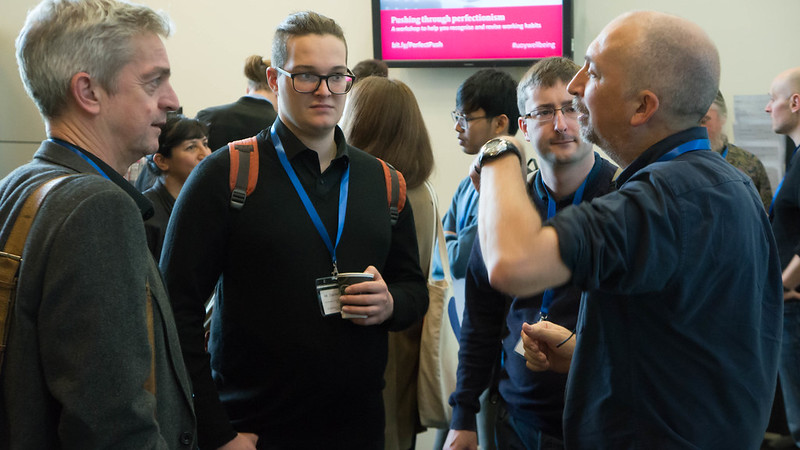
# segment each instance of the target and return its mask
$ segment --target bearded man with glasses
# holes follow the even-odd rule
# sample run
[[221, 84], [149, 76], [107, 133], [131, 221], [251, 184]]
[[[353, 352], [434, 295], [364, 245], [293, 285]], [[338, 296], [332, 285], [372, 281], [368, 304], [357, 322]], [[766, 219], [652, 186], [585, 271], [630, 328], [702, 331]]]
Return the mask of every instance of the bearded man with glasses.
[[[407, 203], [393, 226], [390, 220], [384, 172], [379, 160], [347, 144], [337, 124], [355, 77], [346, 66], [347, 47], [341, 28], [333, 20], [310, 11], [290, 15], [276, 30], [267, 82], [278, 97], [278, 117], [272, 126], [257, 135], [259, 173], [256, 187], [240, 210], [230, 208], [230, 151], [221, 149], [196, 168], [177, 201], [162, 253], [162, 267], [172, 298], [185, 360], [194, 381], [200, 448], [251, 449], [295, 448], [384, 449], [383, 375], [387, 357], [388, 331], [401, 330], [418, 321], [427, 309], [427, 286], [420, 267], [411, 205]], [[350, 286], [339, 298], [343, 314], [332, 313], [324, 303], [339, 273], [367, 272], [373, 280]], [[204, 353], [203, 303], [216, 286], [217, 300], [212, 320], [208, 354]]]
[[[561, 286], [538, 295], [511, 297], [491, 286], [481, 250], [480, 240], [476, 237], [466, 274], [466, 303], [461, 332], [457, 389], [451, 397], [454, 409], [447, 449], [477, 449], [475, 416], [478, 410], [480, 394], [489, 386], [494, 364], [502, 356], [503, 362], [498, 379], [497, 414], [494, 437], [500, 449], [563, 449], [562, 417], [567, 374], [533, 372], [527, 368], [524, 355], [515, 350], [520, 341], [521, 323], [547, 320], [573, 330], [578, 318], [581, 290], [572, 286]], [[580, 137], [577, 109], [573, 105], [573, 97], [565, 87], [581, 67], [567, 58], [555, 57], [541, 60], [528, 70], [517, 87], [517, 100], [520, 116], [518, 122], [525, 139], [531, 143], [538, 158], [540, 170], [528, 175], [527, 194], [542, 217], [551, 218], [570, 206], [607, 194], [615, 189], [612, 182], [618, 167], [594, 152], [591, 144]]]

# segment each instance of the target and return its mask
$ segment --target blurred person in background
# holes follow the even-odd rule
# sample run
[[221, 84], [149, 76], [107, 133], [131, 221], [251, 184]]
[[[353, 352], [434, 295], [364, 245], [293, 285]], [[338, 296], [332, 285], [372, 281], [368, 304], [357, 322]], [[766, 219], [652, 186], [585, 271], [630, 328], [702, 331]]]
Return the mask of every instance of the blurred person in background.
[[208, 127], [202, 122], [177, 113], [170, 113], [159, 137], [159, 148], [156, 153], [147, 157], [148, 168], [156, 178], [154, 184], [142, 194], [152, 202], [154, 209], [154, 215], [145, 222], [148, 245], [156, 260], [160, 259], [162, 245], [168, 222], [176, 199], [190, 173], [198, 163], [211, 153], [208, 144]]
[[246, 94], [235, 102], [229, 104], [206, 108], [198, 112], [196, 117], [209, 125], [209, 147], [215, 151], [233, 141], [254, 136], [259, 132], [272, 124], [277, 116], [276, 95], [268, 85], [266, 72], [270, 65], [270, 60], [258, 55], [251, 55], [245, 60], [244, 69], [244, 74], [247, 79]]
[[[434, 221], [439, 219], [434, 213], [435, 193], [428, 179], [433, 170], [434, 160], [430, 139], [417, 101], [411, 89], [400, 81], [372, 75], [353, 86], [343, 116], [343, 131], [349, 143], [389, 163], [402, 173], [406, 181], [408, 200], [413, 208], [419, 253], [420, 265], [426, 278], [429, 274], [432, 250], [434, 242]], [[389, 333], [389, 350], [385, 378], [386, 384], [383, 393], [386, 416], [385, 443], [387, 450], [405, 450], [414, 448], [416, 433], [423, 430], [419, 424], [416, 390], [422, 318], [405, 331]]]

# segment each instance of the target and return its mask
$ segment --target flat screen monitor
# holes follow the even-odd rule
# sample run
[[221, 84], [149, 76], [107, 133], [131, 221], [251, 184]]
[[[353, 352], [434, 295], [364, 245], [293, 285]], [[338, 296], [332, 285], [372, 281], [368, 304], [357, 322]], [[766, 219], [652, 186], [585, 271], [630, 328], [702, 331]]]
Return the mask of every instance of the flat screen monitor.
[[477, 66], [529, 65], [535, 60], [552, 56], [572, 56], [572, 0], [372, 0], [374, 58], [383, 60], [391, 67], [444, 67]]

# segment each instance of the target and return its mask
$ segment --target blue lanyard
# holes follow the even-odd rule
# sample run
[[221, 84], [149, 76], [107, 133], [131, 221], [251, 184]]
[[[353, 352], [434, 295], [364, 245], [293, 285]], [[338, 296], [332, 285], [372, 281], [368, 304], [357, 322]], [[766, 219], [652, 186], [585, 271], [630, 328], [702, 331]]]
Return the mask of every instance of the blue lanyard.
[[722, 158], [725, 159], [726, 159], [727, 155], [729, 150], [727, 146], [726, 146], [721, 154]]
[[[771, 202], [769, 210], [769, 217], [772, 218], [773, 214], [773, 209], [775, 201], [781, 189], [786, 176], [786, 173], [785, 173], [779, 184], [776, 189]], [[793, 159], [795, 154], [800, 146], [799, 146], [795, 148], [795, 149], [790, 160], [790, 164], [791, 163], [791, 159]], [[787, 173], [788, 171], [788, 166], [787, 168]]]
[[83, 152], [75, 146], [63, 140], [56, 138], [50, 138], [49, 140], [54, 143], [58, 144], [66, 148], [74, 153], [83, 159], [93, 167], [100, 175], [109, 180], [111, 180], [109, 176], [92, 160]]
[[710, 150], [710, 143], [708, 139], [696, 139], [684, 143], [658, 158], [657, 162], [664, 162], [672, 160], [688, 152], [699, 150]]
[[338, 227], [335, 246], [331, 241], [327, 231], [309, 197], [292, 167], [289, 162], [281, 141], [276, 132], [274, 127], [272, 127], [271, 134], [271, 138], [281, 163], [285, 171], [289, 177], [295, 189], [303, 203], [312, 221], [330, 253], [333, 264], [333, 274], [338, 275], [336, 251], [343, 231], [347, 206], [350, 166], [348, 165], [343, 174], [340, 183], [339, 203], [338, 212]]
[[[554, 290], [552, 288], [544, 290], [543, 295], [542, 304], [540, 310], [540, 314], [539, 321], [548, 320], [549, 309], [554, 299]], [[573, 199], [572, 204], [577, 205], [581, 203], [588, 180], [599, 165], [596, 164], [583, 181], [575, 193]], [[543, 179], [540, 172], [540, 178], [542, 182], [542, 185], [548, 197], [548, 204], [547, 219], [550, 219], [556, 215], [556, 201], [552, 196], [550, 192], [544, 184]]]

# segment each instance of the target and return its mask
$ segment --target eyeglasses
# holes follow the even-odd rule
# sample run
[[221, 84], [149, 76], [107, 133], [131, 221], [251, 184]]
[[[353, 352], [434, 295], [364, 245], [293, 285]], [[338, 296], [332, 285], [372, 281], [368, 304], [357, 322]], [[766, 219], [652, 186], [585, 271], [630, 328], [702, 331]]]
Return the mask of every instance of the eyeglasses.
[[274, 67], [278, 72], [291, 78], [293, 89], [299, 93], [313, 93], [319, 88], [323, 80], [325, 81], [328, 89], [332, 94], [346, 94], [352, 88], [355, 77], [348, 68], [347, 74], [335, 74], [324, 76], [311, 73], [291, 73], [279, 67]]
[[539, 122], [549, 122], [554, 119], [557, 111], [561, 111], [564, 116], [573, 119], [578, 116], [579, 112], [575, 106], [571, 104], [565, 105], [560, 108], [555, 108], [549, 107], [539, 108], [522, 116], [524, 119], [532, 119]]
[[451, 111], [451, 116], [455, 124], [459, 126], [464, 130], [468, 129], [469, 122], [480, 119], [487, 119], [492, 117], [487, 115], [475, 117], [467, 117], [464, 115], [455, 111]]

